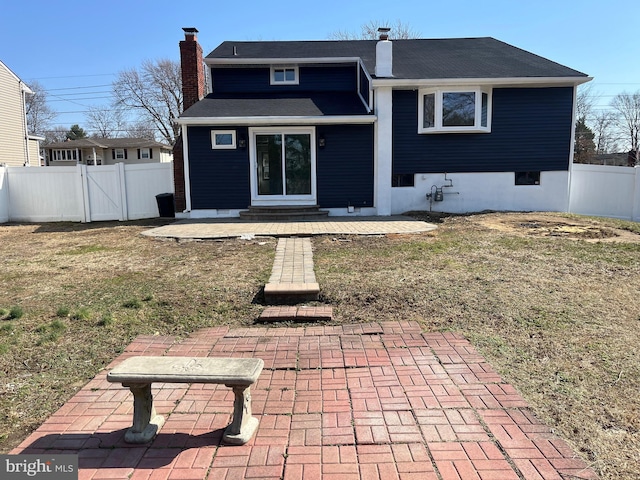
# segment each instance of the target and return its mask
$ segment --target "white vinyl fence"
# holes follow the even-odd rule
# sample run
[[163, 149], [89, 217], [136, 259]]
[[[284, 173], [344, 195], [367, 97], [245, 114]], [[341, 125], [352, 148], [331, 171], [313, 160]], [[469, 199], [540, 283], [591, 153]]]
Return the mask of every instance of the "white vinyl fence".
[[[172, 163], [128, 165], [121, 164], [106, 166], [46, 167], [0, 167], [0, 223], [10, 221], [47, 222], [56, 221], [70, 221], [87, 222], [103, 220], [130, 220], [159, 217], [155, 196], [162, 193], [174, 193]], [[628, 220], [640, 221], [640, 168], [574, 164], [572, 168], [569, 205], [569, 213], [617, 218]]]
[[579, 214], [617, 218], [627, 220], [640, 221], [640, 167], [624, 167], [593, 165], [574, 164], [572, 169], [570, 189], [569, 212]]
[[8, 167], [0, 168], [0, 222], [15, 221], [40, 222], [65, 221], [85, 222], [109, 220], [131, 220], [158, 217], [159, 213], [155, 196], [162, 193], [170, 193], [174, 192], [172, 163], [156, 163], [129, 165], [119, 163], [114, 165], [96, 166], [79, 165], [72, 167]]

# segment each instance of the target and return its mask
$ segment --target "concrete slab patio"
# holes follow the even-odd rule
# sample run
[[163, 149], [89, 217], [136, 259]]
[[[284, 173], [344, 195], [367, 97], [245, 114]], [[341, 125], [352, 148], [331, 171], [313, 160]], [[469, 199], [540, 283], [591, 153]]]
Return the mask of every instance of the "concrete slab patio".
[[[81, 479], [163, 480], [168, 479], [220, 480], [243, 479], [418, 479], [422, 480], [477, 479], [597, 479], [593, 470], [561, 439], [535, 417], [523, 398], [492, 369], [467, 340], [451, 333], [425, 333], [413, 322], [379, 323], [289, 328], [204, 329], [183, 340], [159, 336], [138, 337], [108, 368], [89, 383], [11, 453], [78, 453]], [[132, 420], [132, 401], [129, 390], [106, 381], [107, 371], [132, 355], [152, 355], [262, 358], [266, 365], [252, 391], [253, 414], [260, 420], [257, 432], [246, 446], [224, 446], [221, 435], [231, 419], [233, 393], [222, 385], [154, 384], [156, 411], [167, 419], [152, 443], [133, 446], [124, 442], [124, 435]]]

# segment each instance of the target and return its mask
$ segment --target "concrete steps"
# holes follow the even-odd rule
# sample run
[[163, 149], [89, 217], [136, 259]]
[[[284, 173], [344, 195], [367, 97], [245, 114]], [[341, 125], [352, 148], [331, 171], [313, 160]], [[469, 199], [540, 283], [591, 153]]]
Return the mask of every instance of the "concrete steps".
[[321, 211], [317, 205], [315, 206], [250, 206], [248, 210], [239, 212], [240, 218], [244, 220], [261, 221], [309, 221], [321, 219], [328, 217], [328, 211]]

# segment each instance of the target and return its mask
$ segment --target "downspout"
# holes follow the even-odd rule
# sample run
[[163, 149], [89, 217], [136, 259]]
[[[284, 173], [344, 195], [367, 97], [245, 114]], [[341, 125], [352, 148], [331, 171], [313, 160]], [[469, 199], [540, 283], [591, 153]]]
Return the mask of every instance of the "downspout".
[[183, 148], [183, 164], [184, 172], [183, 172], [185, 187], [185, 209], [184, 213], [191, 212], [192, 209], [191, 198], [189, 158], [188, 151], [189, 153], [188, 138], [187, 134], [188, 132], [188, 126], [183, 124], [181, 134], [182, 134]]
[[24, 141], [25, 153], [25, 158], [26, 160], [24, 166], [30, 166], [29, 142], [28, 127], [27, 121], [26, 102], [26, 98], [27, 92], [24, 87], [29, 88], [19, 79], [19, 87], [21, 91], [21, 97], [22, 103], [21, 107], [23, 111], [23, 116], [22, 114], [23, 122]]

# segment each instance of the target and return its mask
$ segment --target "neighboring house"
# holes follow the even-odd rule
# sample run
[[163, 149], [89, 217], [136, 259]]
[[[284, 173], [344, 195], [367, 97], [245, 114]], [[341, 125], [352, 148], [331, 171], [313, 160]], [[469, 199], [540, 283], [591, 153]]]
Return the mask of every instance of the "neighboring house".
[[0, 165], [4, 164], [10, 166], [40, 166], [39, 147], [39, 141], [44, 139], [37, 136], [28, 134], [26, 119], [26, 95], [33, 94], [27, 85], [4, 64], [0, 60]]
[[[491, 38], [389, 40], [383, 28], [380, 41], [288, 41], [224, 42], [203, 59], [194, 28], [185, 29], [185, 40], [180, 42], [185, 110], [178, 120], [182, 136], [174, 151], [174, 172], [177, 210], [187, 217], [236, 216], [249, 206], [293, 206], [316, 205], [334, 215], [391, 215], [413, 210], [464, 212], [485, 210], [566, 210], [573, 148], [576, 86], [591, 79], [585, 74]], [[205, 67], [211, 79], [212, 93], [204, 97]]]
[[94, 165], [112, 165], [116, 163], [134, 164], [143, 163], [156, 163], [171, 162], [173, 158], [172, 150], [170, 146], [151, 140], [139, 138], [110, 138], [106, 139], [87, 138], [49, 144], [45, 146], [47, 166], [67, 166], [79, 164]]

